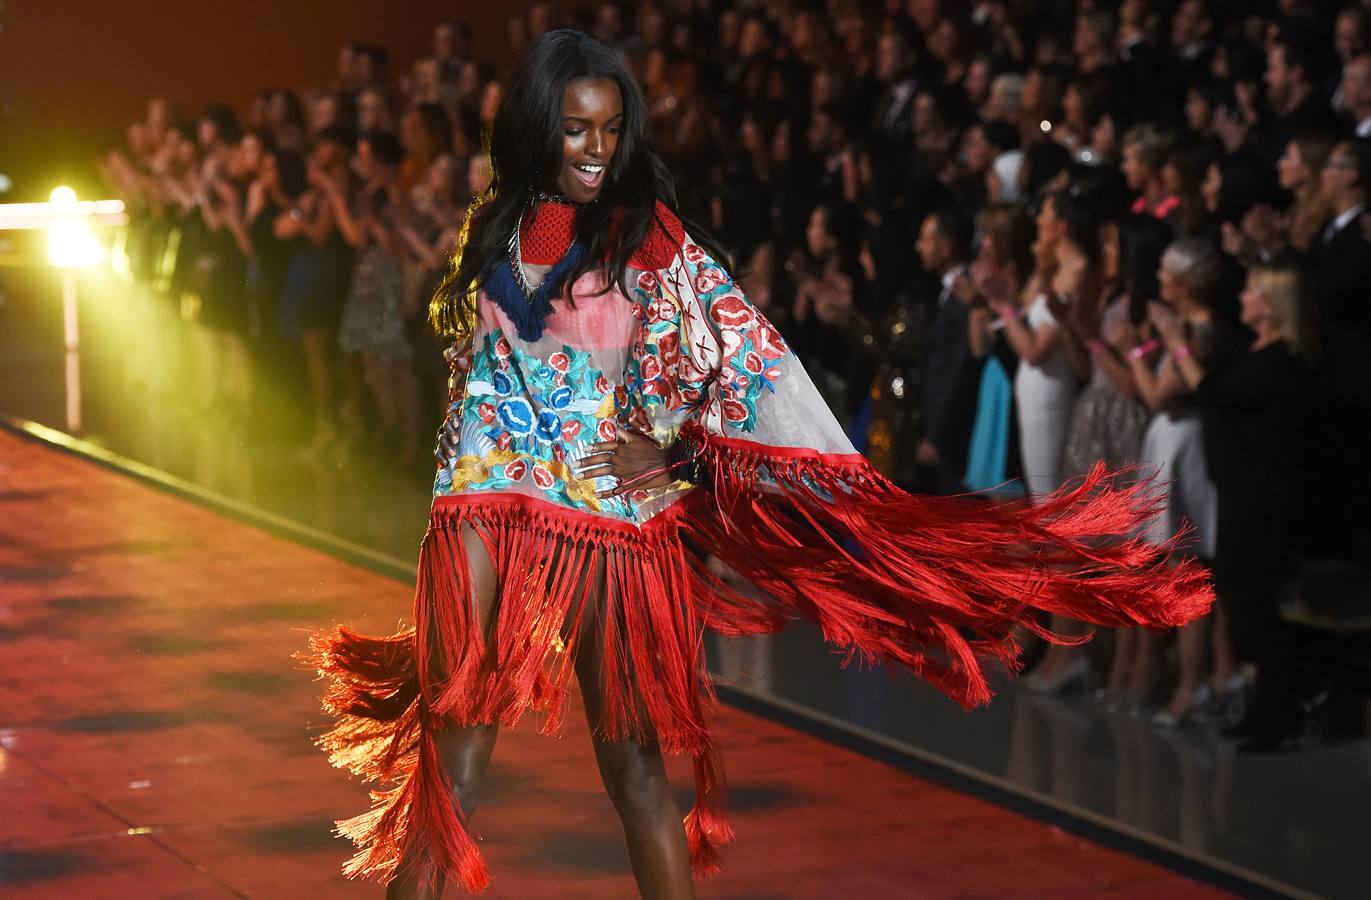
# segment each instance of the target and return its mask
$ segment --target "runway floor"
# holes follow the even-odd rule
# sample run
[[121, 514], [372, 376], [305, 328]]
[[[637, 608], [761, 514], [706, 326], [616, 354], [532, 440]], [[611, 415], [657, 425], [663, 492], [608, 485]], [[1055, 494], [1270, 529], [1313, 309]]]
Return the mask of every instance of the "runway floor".
[[[376, 887], [346, 882], [336, 873], [349, 848], [329, 834], [333, 820], [364, 808], [365, 789], [328, 765], [309, 739], [322, 724], [315, 681], [290, 658], [311, 630], [344, 621], [374, 632], [389, 630], [408, 613], [409, 586], [242, 524], [61, 451], [0, 431], [0, 732], [0, 893], [29, 898], [379, 896]], [[703, 897], [1202, 897], [1220, 893], [1184, 877], [741, 711], [724, 706], [716, 720], [731, 778], [733, 822], [739, 834], [720, 875], [699, 885]], [[632, 897], [634, 888], [616, 819], [598, 784], [583, 721], [574, 715], [562, 740], [544, 738], [528, 723], [501, 736], [476, 829], [495, 878], [488, 897]], [[680, 797], [687, 797], [687, 768], [676, 764]]]

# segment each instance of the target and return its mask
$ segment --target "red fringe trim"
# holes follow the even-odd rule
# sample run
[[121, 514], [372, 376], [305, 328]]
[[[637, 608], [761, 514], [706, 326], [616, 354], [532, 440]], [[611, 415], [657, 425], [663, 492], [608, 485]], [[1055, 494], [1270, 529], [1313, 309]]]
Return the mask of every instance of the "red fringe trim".
[[[543, 733], [560, 732], [577, 646], [586, 639], [602, 640], [604, 713], [599, 736], [607, 740], [658, 741], [666, 752], [693, 756], [697, 801], [684, 823], [697, 876], [717, 871], [719, 847], [733, 837], [724, 815], [725, 780], [704, 716], [716, 700], [704, 667], [703, 631], [708, 625], [736, 635], [778, 629], [784, 619], [778, 610], [761, 607], [725, 586], [679, 538], [685, 507], [679, 504], [640, 528], [515, 495], [467, 496], [436, 500], [420, 556], [414, 627], [388, 638], [366, 638], [343, 628], [313, 640], [311, 662], [328, 681], [324, 705], [339, 723], [318, 741], [335, 764], [367, 779], [399, 784], [374, 794], [375, 809], [338, 825], [362, 849], [344, 868], [348, 876], [390, 879], [405, 861], [431, 881], [444, 871], [475, 893], [489, 884], [489, 875], [453, 801], [432, 736], [434, 725], [515, 724], [530, 710], [544, 711]], [[466, 525], [473, 529], [501, 579], [488, 634], [482, 634], [472, 608]], [[602, 636], [592, 633], [587, 596], [595, 571], [603, 571]]]
[[[991, 692], [981, 666], [988, 660], [1018, 668], [1011, 628], [1018, 624], [1057, 642], [1084, 640], [1051, 634], [1036, 621], [1040, 611], [1104, 625], [1178, 626], [1207, 612], [1214, 599], [1204, 571], [1194, 561], [1172, 561], [1173, 549], [1129, 537], [1159, 509], [1152, 487], [1097, 470], [1036, 505], [915, 496], [902, 492], [857, 455], [821, 455], [721, 437], [692, 424], [685, 428], [713, 480], [640, 528], [517, 495], [464, 495], [436, 500], [420, 557], [414, 628], [386, 638], [366, 638], [343, 628], [313, 641], [311, 661], [328, 682], [324, 705], [339, 721], [319, 742], [338, 766], [393, 787], [374, 793], [375, 809], [338, 825], [361, 849], [344, 869], [349, 876], [391, 879], [403, 861], [432, 882], [442, 872], [476, 893], [491, 879], [455, 803], [432, 736], [437, 725], [516, 724], [528, 710], [544, 711], [544, 733], [560, 732], [577, 647], [586, 639], [603, 642], [603, 739], [658, 740], [665, 751], [693, 756], [697, 802], [683, 822], [697, 877], [718, 871], [719, 848], [733, 838], [724, 813], [726, 782], [704, 718], [716, 698], [704, 668], [702, 640], [706, 626], [729, 636], [774, 631], [791, 615], [810, 617], [847, 658], [905, 666], [967, 707], [988, 701]], [[475, 534], [501, 578], [490, 627], [483, 635], [474, 612], [466, 542]], [[699, 551], [716, 555], [773, 598], [763, 603], [733, 591], [708, 570]], [[588, 596], [602, 594], [601, 634], [590, 629]]]
[[792, 610], [817, 622], [826, 639], [863, 660], [901, 664], [968, 708], [992, 697], [981, 663], [988, 658], [1017, 671], [1019, 650], [1011, 636], [1016, 624], [1059, 644], [1085, 640], [1050, 633], [1036, 621], [1039, 611], [1106, 626], [1175, 627], [1207, 613], [1214, 599], [1207, 572], [1194, 561], [1172, 559], [1184, 535], [1161, 547], [1130, 536], [1159, 512], [1159, 495], [1152, 484], [1097, 466], [1086, 478], [1033, 505], [1023, 501], [994, 504], [964, 498], [939, 498], [905, 493], [855, 454], [820, 455], [722, 437], [691, 422], [682, 436], [699, 444], [710, 476], [714, 515], [694, 515], [687, 520], [687, 535]]

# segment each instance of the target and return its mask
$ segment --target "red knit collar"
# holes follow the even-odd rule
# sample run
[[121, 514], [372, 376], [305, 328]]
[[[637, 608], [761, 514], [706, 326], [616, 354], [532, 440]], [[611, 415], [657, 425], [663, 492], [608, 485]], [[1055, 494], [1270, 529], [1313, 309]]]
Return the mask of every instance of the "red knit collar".
[[524, 216], [520, 238], [523, 263], [537, 265], [554, 265], [565, 255], [574, 238], [576, 215], [579, 207], [575, 203], [558, 199], [542, 199], [535, 203], [531, 213]]
[[[520, 235], [522, 261], [526, 264], [551, 266], [561, 260], [574, 241], [578, 204], [560, 199], [544, 199], [535, 203], [533, 211], [524, 217]], [[662, 202], [658, 201], [655, 222], [631, 263], [639, 268], [653, 269], [666, 267], [685, 238], [680, 222]], [[614, 225], [623, 214], [622, 210], [614, 218]]]

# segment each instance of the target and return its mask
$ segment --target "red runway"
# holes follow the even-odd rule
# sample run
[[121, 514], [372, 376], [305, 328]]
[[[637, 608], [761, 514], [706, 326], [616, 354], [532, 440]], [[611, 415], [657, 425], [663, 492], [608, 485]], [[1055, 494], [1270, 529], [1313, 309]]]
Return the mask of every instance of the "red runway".
[[[347, 883], [337, 873], [350, 848], [330, 835], [332, 820], [364, 809], [365, 789], [328, 764], [309, 739], [322, 723], [314, 681], [291, 660], [310, 630], [343, 621], [372, 632], [390, 631], [409, 612], [409, 587], [242, 524], [85, 461], [0, 430], [0, 809], [0, 893], [36, 898], [380, 896], [375, 885]], [[1171, 872], [726, 706], [716, 726], [730, 775], [736, 843], [727, 849], [723, 874], [700, 884], [701, 897], [1201, 897], [1221, 894]], [[495, 878], [489, 897], [603, 898], [636, 897], [615, 815], [599, 786], [583, 720], [574, 715], [562, 740], [541, 738], [531, 722], [502, 734], [475, 829]], [[676, 765], [684, 800], [688, 766]]]

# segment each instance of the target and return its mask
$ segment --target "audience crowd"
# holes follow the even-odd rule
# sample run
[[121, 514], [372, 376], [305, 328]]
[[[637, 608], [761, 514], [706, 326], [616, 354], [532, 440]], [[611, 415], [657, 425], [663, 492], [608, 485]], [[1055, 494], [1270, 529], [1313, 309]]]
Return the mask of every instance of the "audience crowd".
[[[1371, 481], [1358, 468], [1371, 451], [1371, 7], [1296, 0], [807, 0], [678, 0], [603, 4], [569, 13], [543, 2], [508, 20], [508, 46], [479, 54], [463, 21], [438, 23], [429, 55], [399, 70], [382, 47], [346, 45], [326, 87], [262, 90], [241, 119], [224, 104], [187, 119], [158, 99], [105, 162], [106, 177], [133, 210], [124, 251], [128, 271], [172, 326], [194, 335], [196, 388], [204, 408], [253, 419], [278, 402], [308, 412], [300, 452], [318, 457], [350, 444], [414, 467], [443, 403], [446, 364], [425, 323], [427, 300], [448, 263], [465, 207], [491, 178], [480, 139], [501, 99], [501, 77], [526, 42], [553, 27], [582, 27], [622, 52], [646, 93], [651, 138], [672, 167], [683, 213], [728, 248], [744, 291], [783, 331], [857, 444], [888, 475], [917, 492], [1042, 496], [1104, 464], [1158, 475], [1160, 513], [1148, 540], [1165, 541], [1185, 524], [1182, 549], [1212, 564], [1219, 600], [1214, 615], [1171, 636], [1118, 628], [1102, 654], [1059, 645], [1039, 652], [1026, 688], [1053, 694], [1092, 685], [1106, 708], [1149, 715], [1159, 728], [1208, 722], [1267, 750], [1300, 733], [1347, 677], [1342, 655], [1281, 611], [1291, 585], [1354, 584], [1371, 551]], [[1070, 635], [1078, 624], [1044, 623]]]

